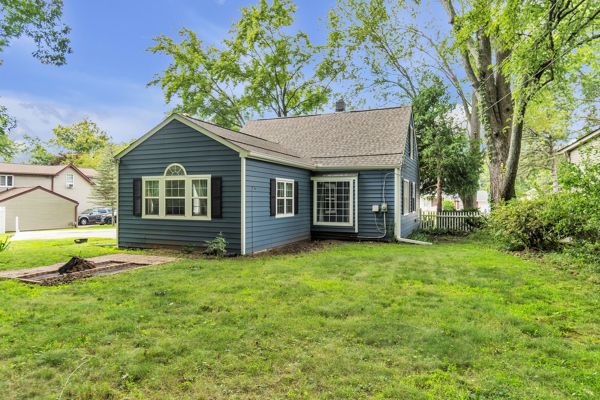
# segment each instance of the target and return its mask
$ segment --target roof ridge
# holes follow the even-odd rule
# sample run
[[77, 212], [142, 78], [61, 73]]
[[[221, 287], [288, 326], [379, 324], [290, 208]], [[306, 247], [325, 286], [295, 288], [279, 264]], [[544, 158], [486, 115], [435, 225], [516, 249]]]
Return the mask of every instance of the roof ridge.
[[280, 120], [297, 118], [312, 117], [328, 116], [335, 115], [341, 115], [349, 113], [358, 113], [374, 111], [378, 111], [395, 109], [408, 108], [412, 108], [412, 105], [402, 105], [396, 106], [385, 107], [366, 109], [357, 110], [353, 110], [338, 112], [333, 112], [317, 114], [297, 115], [287, 116], [281, 117], [261, 118], [253, 119], [247, 122], [259, 121]]

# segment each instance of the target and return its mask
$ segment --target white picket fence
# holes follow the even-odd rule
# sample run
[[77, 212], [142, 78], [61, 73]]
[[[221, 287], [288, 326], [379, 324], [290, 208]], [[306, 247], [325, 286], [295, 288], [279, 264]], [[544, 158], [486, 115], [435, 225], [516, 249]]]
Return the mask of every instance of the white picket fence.
[[421, 211], [421, 229], [428, 230], [432, 230], [437, 229], [442, 230], [446, 230], [454, 232], [470, 232], [481, 222], [482, 214], [477, 211], [452, 211], [434, 212]]

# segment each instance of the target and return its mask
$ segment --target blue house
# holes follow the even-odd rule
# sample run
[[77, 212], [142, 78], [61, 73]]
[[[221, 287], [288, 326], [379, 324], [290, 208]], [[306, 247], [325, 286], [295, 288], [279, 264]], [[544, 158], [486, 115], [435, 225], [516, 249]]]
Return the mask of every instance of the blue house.
[[387, 241], [406, 237], [418, 227], [417, 203], [419, 183], [417, 149], [410, 106], [360, 111], [345, 111], [340, 107], [335, 113], [251, 121], [238, 132], [181, 114], [173, 114], [141, 138], [117, 155], [119, 179], [118, 211], [119, 215], [118, 240], [119, 247], [140, 247], [201, 246], [222, 232], [232, 253], [250, 254], [307, 239], [378, 240]]

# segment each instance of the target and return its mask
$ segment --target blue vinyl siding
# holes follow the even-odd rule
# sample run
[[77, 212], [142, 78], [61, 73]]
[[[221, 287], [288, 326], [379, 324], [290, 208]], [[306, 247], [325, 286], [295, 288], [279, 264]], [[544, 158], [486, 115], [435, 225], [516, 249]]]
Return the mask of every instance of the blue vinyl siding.
[[[339, 227], [320, 225], [313, 225], [312, 230], [319, 233], [328, 232], [339, 234], [340, 233], [347, 233], [349, 238], [358, 236], [359, 239], [382, 236], [384, 232], [383, 213], [372, 213], [372, 205], [376, 204], [380, 205], [383, 201], [383, 185], [385, 179], [385, 200], [388, 205], [388, 211], [386, 215], [386, 238], [392, 238], [393, 234], [395, 202], [394, 177], [394, 169], [388, 170], [370, 170], [353, 172], [349, 171], [339, 172], [339, 174], [357, 174], [358, 198], [358, 234], [355, 233], [355, 226], [349, 227]], [[327, 175], [332, 175], [336, 172], [332, 172], [325, 174], [318, 174], [314, 176]]]
[[[240, 179], [241, 160], [238, 153], [177, 121], [172, 121], [129, 153], [121, 158], [119, 166], [119, 211], [118, 237], [119, 247], [200, 246], [205, 246], [204, 241], [214, 238], [221, 231], [229, 243], [228, 251], [239, 254], [241, 233], [240, 206], [241, 202]], [[214, 218], [210, 221], [147, 219], [133, 216], [133, 179], [145, 176], [162, 176], [166, 167], [174, 162], [184, 166], [189, 175], [207, 174], [222, 177], [222, 218]]]
[[[415, 143], [414, 158], [409, 158], [409, 140], [407, 140], [404, 155], [403, 165], [401, 171], [402, 179], [401, 183], [405, 179], [416, 183], [417, 196], [416, 197], [416, 211], [408, 214], [401, 217], [401, 237], [405, 238], [418, 228], [420, 223], [418, 215], [419, 203], [419, 188], [420, 184], [419, 175], [419, 165], [418, 154], [416, 148], [416, 140]], [[413, 134], [412, 121], [411, 122], [411, 126], [409, 134]], [[404, 197], [403, 195], [399, 198], [403, 201]]]
[[[310, 239], [311, 206], [310, 201], [310, 171], [251, 159], [246, 159], [246, 253], [251, 253], [283, 245], [301, 240]], [[273, 178], [293, 179], [298, 185], [298, 214], [291, 217], [278, 218], [270, 215], [270, 181]]]

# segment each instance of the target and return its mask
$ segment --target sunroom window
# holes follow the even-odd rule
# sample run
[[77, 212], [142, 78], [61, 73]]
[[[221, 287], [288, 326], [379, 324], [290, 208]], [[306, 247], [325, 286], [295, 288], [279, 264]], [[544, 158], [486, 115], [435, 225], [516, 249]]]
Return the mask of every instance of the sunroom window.
[[354, 190], [355, 180], [351, 178], [347, 179], [339, 178], [318, 178], [314, 180], [314, 225], [353, 226], [354, 204]]
[[142, 178], [144, 190], [143, 209], [142, 216], [148, 218], [179, 219], [210, 219], [210, 175], [187, 175], [185, 168], [179, 164], [172, 164], [165, 169], [163, 176], [148, 176]]

